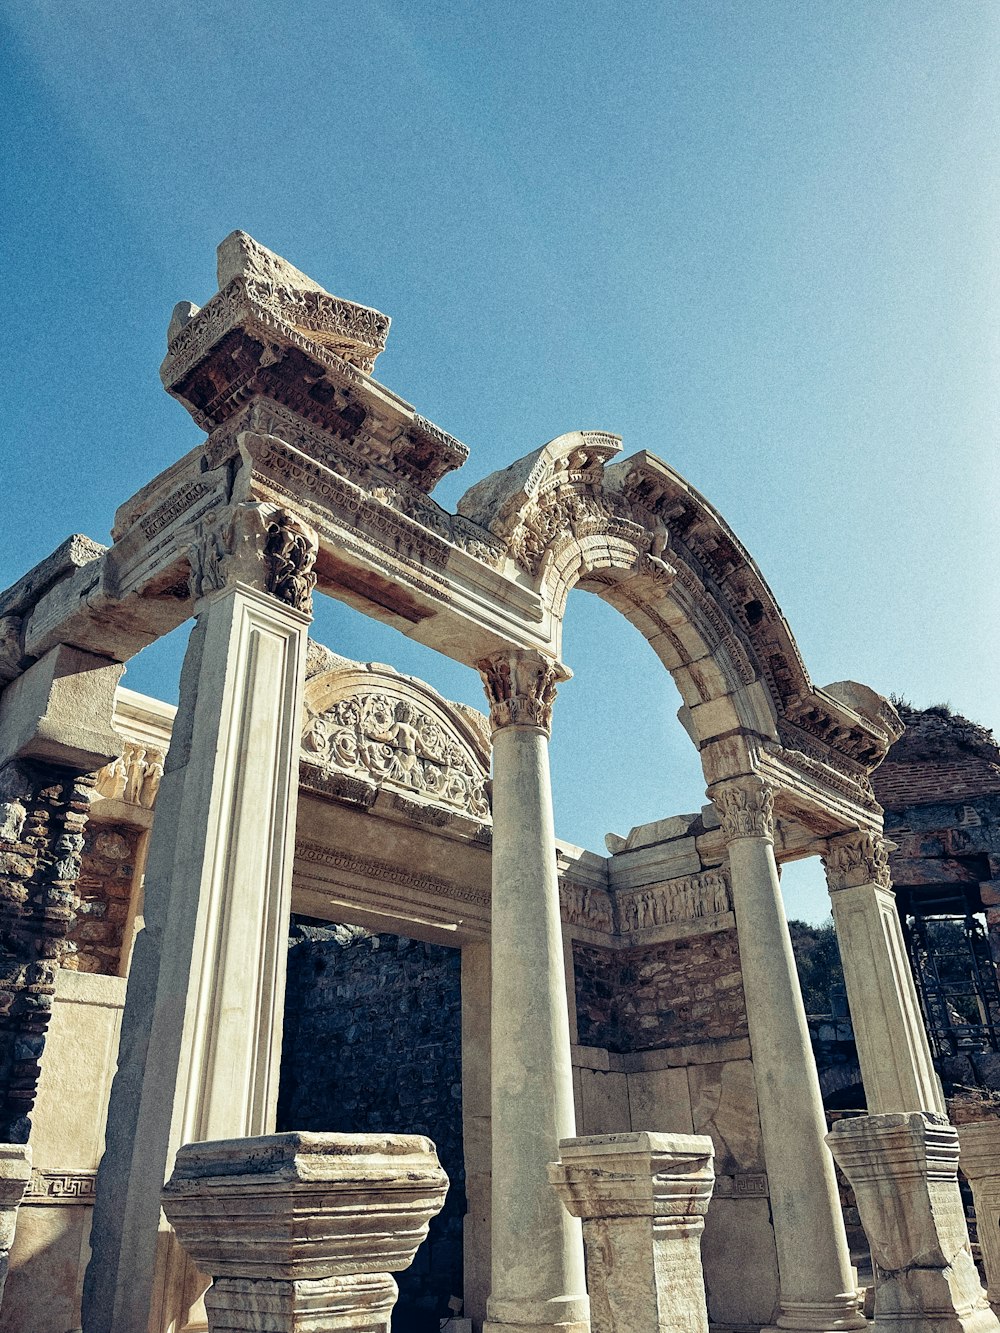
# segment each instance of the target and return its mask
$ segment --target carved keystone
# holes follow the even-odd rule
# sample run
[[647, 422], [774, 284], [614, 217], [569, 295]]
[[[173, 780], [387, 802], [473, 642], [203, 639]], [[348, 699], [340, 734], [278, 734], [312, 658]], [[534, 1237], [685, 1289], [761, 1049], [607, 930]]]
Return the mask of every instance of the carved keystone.
[[714, 1186], [713, 1145], [710, 1137], [641, 1132], [566, 1139], [560, 1142], [561, 1161], [548, 1167], [550, 1178], [570, 1214], [582, 1218], [593, 1333], [708, 1333], [708, 1320], [700, 1249], [704, 1220]]
[[957, 1178], [959, 1144], [957, 1132], [942, 1114], [916, 1112], [861, 1117], [839, 1121], [827, 1138], [832, 1153], [855, 1191], [861, 1221], [870, 1245], [875, 1269], [875, 1297], [873, 1333], [895, 1333], [997, 1333], [1000, 1324], [989, 1306], [974, 1263]]
[[445, 1199], [449, 1183], [430, 1140], [421, 1136], [289, 1133], [263, 1137], [192, 1144], [181, 1149], [162, 1195], [164, 1213], [199, 1270], [215, 1278], [205, 1297], [210, 1333], [245, 1333], [266, 1328], [271, 1333], [298, 1333], [307, 1328], [358, 1333], [389, 1333], [391, 1314], [398, 1292], [391, 1274], [408, 1267]]

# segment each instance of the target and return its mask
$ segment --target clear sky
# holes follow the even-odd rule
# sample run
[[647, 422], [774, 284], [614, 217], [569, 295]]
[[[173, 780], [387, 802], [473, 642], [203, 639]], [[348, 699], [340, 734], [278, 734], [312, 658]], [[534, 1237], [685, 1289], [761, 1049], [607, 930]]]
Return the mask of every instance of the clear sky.
[[[923, 705], [943, 701], [987, 725], [1000, 726], [1000, 484], [998, 480], [1000, 7], [994, 0], [799, 0], [433, 3], [429, 0], [198, 1], [1, 0], [7, 73], [1, 92], [8, 162], [3, 175], [6, 441], [1, 587], [77, 530], [106, 541], [116, 505], [196, 442], [200, 433], [157, 381], [171, 306], [182, 297], [202, 303], [214, 292], [214, 246], [234, 227], [244, 228], [337, 294], [379, 307], [394, 319], [377, 376], [472, 448], [470, 462], [434, 493], [449, 508], [472, 482], [570, 428], [604, 427], [668, 460], [721, 510], [769, 578], [817, 684], [851, 677]], [[557, 826], [565, 838], [601, 850], [604, 832], [697, 806], [705, 799], [698, 761], [674, 717], [678, 696], [640, 636], [592, 596], [573, 594], [564, 648], [577, 677], [560, 692], [553, 745]], [[420, 674], [450, 696], [481, 703], [474, 675], [327, 601], [316, 634], [337, 650]], [[171, 698], [184, 634], [136, 661], [127, 683]], [[826, 911], [817, 868], [795, 874], [789, 909], [815, 919]]]

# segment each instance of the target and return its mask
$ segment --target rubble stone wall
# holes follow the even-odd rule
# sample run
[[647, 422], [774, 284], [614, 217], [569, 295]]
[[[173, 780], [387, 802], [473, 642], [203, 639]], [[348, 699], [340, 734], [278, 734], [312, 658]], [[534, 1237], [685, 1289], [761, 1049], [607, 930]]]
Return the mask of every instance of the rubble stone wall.
[[52, 1007], [56, 971], [66, 951], [66, 938], [74, 923], [77, 901], [76, 890], [93, 781], [40, 763], [18, 762], [9, 764], [0, 775], [0, 977], [0, 1141], [27, 1142], [45, 1038]]
[[392, 1326], [401, 1333], [415, 1333], [438, 1328], [438, 1318], [448, 1316], [448, 1299], [462, 1293], [462, 1221], [465, 1211], [461, 1086], [461, 951], [389, 935], [351, 937], [349, 932], [294, 924], [289, 959], [278, 1120], [280, 1130], [422, 1133], [434, 1141], [451, 1186], [442, 1212], [435, 1218], [411, 1268], [397, 1275], [400, 1295]]
[[579, 1043], [622, 1053], [747, 1036], [747, 1022], [736, 930], [727, 929], [657, 943], [627, 951], [615, 951], [577, 942], [573, 946]]
[[87, 830], [77, 888], [79, 902], [75, 924], [67, 935], [67, 947], [61, 965], [71, 970], [108, 975], [118, 975], [124, 932], [129, 915], [131, 897], [142, 830], [126, 825], [92, 825]]

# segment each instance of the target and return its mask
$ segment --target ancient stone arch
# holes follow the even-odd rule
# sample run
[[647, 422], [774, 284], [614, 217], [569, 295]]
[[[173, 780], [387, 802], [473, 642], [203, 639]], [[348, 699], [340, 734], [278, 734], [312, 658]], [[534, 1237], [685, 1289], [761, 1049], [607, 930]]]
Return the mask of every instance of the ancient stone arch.
[[[650, 931], [680, 938], [695, 918], [717, 917], [735, 930], [768, 1172], [747, 1190], [769, 1193], [781, 1286], [773, 1311], [783, 1327], [813, 1333], [860, 1327], [816, 1079], [778, 886], [778, 862], [816, 853], [826, 861], [870, 1109], [940, 1109], [941, 1102], [902, 950], [869, 775], [900, 730], [892, 705], [858, 683], [813, 686], [779, 607], [752, 560], [713, 508], [667, 465], [646, 451], [621, 459], [618, 437], [593, 430], [567, 433], [472, 487], [451, 514], [430, 497], [437, 480], [466, 460], [468, 449], [372, 377], [389, 319], [331, 294], [239, 231], [219, 246], [218, 291], [203, 308], [182, 301], [171, 320], [161, 378], [208, 437], [118, 509], [110, 547], [73, 537], [0, 598], [0, 735], [5, 827], [15, 841], [29, 816], [36, 831], [60, 802], [50, 768], [87, 783], [125, 748], [114, 723], [114, 688], [124, 663], [144, 646], [194, 616], [176, 720], [158, 782], [146, 877], [145, 929], [137, 936], [97, 1197], [84, 1311], [86, 1333], [179, 1330], [193, 1281], [159, 1212], [163, 1175], [183, 1142], [264, 1133], [274, 1123], [284, 975], [283, 938], [297, 871], [310, 861], [313, 902], [335, 881], [342, 896], [384, 859], [296, 839], [297, 814], [335, 828], [374, 838], [360, 811], [410, 824], [411, 846], [432, 826], [462, 846], [470, 880], [489, 868], [489, 889], [400, 872], [392, 893], [426, 904], [425, 926], [492, 955], [492, 1117], [491, 1330], [531, 1327], [582, 1333], [588, 1323], [580, 1232], [548, 1184], [547, 1167], [575, 1126], [564, 947], [564, 919], [621, 954]], [[575, 585], [605, 597], [648, 639], [682, 694], [681, 718], [699, 751], [712, 804], [660, 838], [660, 850], [623, 846], [619, 882], [605, 862], [570, 868], [555, 846], [546, 748], [559, 686], [562, 615]], [[31, 857], [10, 863], [26, 884], [6, 896], [19, 963], [8, 971], [8, 1053], [23, 1049], [25, 999], [51, 983], [53, 938], [69, 929], [85, 797], [71, 783], [73, 807]], [[480, 719], [388, 668], [317, 655], [306, 642], [314, 593], [336, 597], [481, 673], [490, 712], [491, 747]], [[636, 882], [633, 867], [664, 857], [672, 869]], [[100, 779], [119, 801], [130, 790], [119, 774]], [[23, 1071], [20, 1106], [30, 1102], [39, 1046], [33, 1070]]]

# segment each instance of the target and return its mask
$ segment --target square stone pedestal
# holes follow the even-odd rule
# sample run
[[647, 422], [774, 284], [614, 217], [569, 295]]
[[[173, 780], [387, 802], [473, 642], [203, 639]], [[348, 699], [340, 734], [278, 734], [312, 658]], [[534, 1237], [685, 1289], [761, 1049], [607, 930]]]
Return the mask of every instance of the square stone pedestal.
[[566, 1139], [560, 1143], [561, 1160], [549, 1168], [550, 1177], [571, 1215], [582, 1218], [593, 1333], [707, 1333], [708, 1321], [700, 1249], [704, 1220], [714, 1185], [713, 1146], [710, 1137], [640, 1132]]
[[826, 1138], [836, 1159], [855, 1191], [860, 1217], [871, 1248], [875, 1271], [874, 1332], [880, 1333], [998, 1333], [1000, 1324], [989, 1306], [974, 1263], [957, 1178], [959, 1144], [957, 1132], [942, 1114], [917, 1112], [862, 1117], [840, 1121]]
[[215, 1279], [205, 1297], [210, 1333], [306, 1333], [313, 1330], [388, 1333], [397, 1287], [390, 1274], [408, 1267], [446, 1195], [449, 1183], [430, 1140], [419, 1136], [288, 1133], [257, 1138], [186, 1145], [177, 1155], [174, 1171], [163, 1192], [163, 1208], [181, 1243], [199, 1269]]

